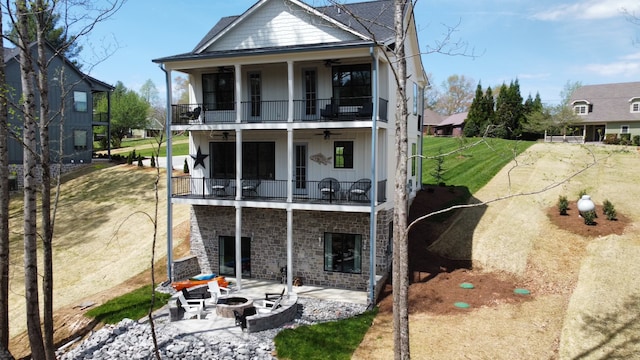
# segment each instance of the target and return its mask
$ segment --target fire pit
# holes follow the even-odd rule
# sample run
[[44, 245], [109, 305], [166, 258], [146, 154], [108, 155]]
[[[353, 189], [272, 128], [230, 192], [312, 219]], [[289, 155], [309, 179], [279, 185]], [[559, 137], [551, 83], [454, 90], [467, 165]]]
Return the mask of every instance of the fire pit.
[[216, 314], [219, 316], [229, 318], [234, 318], [234, 310], [239, 312], [241, 314], [248, 308], [253, 307], [253, 301], [249, 299], [242, 297], [235, 296], [233, 297], [227, 297], [219, 298], [217, 302], [216, 309]]

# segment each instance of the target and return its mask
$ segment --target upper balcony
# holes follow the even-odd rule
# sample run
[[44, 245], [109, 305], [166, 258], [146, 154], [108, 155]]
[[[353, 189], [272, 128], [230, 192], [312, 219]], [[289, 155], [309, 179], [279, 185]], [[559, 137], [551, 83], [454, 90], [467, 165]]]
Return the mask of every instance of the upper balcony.
[[[178, 104], [172, 106], [172, 125], [196, 125], [234, 123], [264, 123], [287, 122], [289, 118], [287, 100], [274, 100], [270, 101], [245, 101], [241, 102], [240, 122], [236, 118], [235, 103], [219, 104]], [[371, 120], [373, 115], [373, 104], [370, 97], [355, 98], [300, 100], [293, 100], [294, 109], [292, 118], [293, 122], [326, 121], [346, 121]], [[387, 114], [388, 100], [379, 97], [378, 104], [378, 120], [387, 122]]]

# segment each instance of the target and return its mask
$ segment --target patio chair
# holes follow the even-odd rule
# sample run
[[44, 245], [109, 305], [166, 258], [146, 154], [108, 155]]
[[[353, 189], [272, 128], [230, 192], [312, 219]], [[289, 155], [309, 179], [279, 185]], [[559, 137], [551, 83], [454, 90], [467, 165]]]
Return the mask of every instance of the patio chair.
[[226, 194], [226, 189], [228, 186], [230, 182], [231, 181], [227, 178], [228, 179], [212, 179], [211, 186], [212, 193], [217, 196], [225, 196]]
[[195, 120], [199, 118], [201, 111], [201, 107], [196, 107], [191, 111], [187, 111], [181, 114], [180, 113], [180, 118], [186, 120]]
[[257, 189], [261, 183], [261, 179], [244, 179], [246, 180], [242, 180], [242, 186], [241, 184], [243, 198], [245, 196], [253, 196], [257, 197], [258, 195]]
[[265, 293], [265, 300], [269, 300], [272, 301], [279, 298], [282, 298], [284, 295], [286, 288], [283, 288], [282, 292], [280, 293]]
[[371, 118], [373, 113], [373, 103], [369, 102], [363, 105], [358, 111], [356, 115], [356, 117], [361, 118]]
[[367, 178], [363, 178], [353, 183], [350, 188], [349, 191], [350, 200], [364, 200], [368, 202], [369, 198], [368, 194], [371, 187], [371, 180]]
[[337, 179], [329, 177], [330, 178], [325, 178], [319, 182], [318, 187], [322, 195], [322, 199], [325, 200], [336, 199], [338, 194], [340, 190], [340, 184]]
[[[218, 299], [223, 296], [228, 296], [232, 290], [228, 289], [230, 288], [222, 287], [219, 285], [217, 280], [206, 283], [208, 284], [208, 291], [211, 295], [210, 299], [210, 303], [213, 305], [217, 304]], [[225, 293], [224, 295], [221, 293]]]
[[327, 104], [324, 109], [321, 109], [321, 116], [326, 119], [333, 119], [338, 118], [339, 114], [339, 108], [338, 103], [332, 100], [331, 103]]
[[254, 305], [258, 313], [268, 313], [272, 312], [281, 306], [280, 305], [280, 304], [282, 300], [281, 296], [280, 298], [278, 298], [274, 301], [266, 300], [262, 300], [262, 303], [254, 303]]
[[252, 307], [244, 309], [242, 314], [236, 310], [233, 310], [234, 315], [235, 319], [235, 325], [240, 326], [243, 331], [247, 328], [246, 322], [246, 318], [249, 316], [255, 315], [257, 310], [253, 307]]
[[204, 304], [204, 299], [186, 299], [183, 292], [178, 292], [178, 300], [181, 306], [185, 312], [183, 319], [190, 319], [194, 317], [200, 320], [204, 312], [205, 305]]

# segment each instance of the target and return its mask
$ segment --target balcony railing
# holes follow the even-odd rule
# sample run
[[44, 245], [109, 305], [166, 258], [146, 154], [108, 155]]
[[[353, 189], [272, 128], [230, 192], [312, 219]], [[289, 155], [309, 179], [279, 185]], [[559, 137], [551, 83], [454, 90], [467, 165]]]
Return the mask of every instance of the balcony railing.
[[[353, 98], [294, 100], [293, 122], [313, 121], [344, 121], [371, 120], [373, 105], [370, 97]], [[224, 104], [178, 104], [172, 106], [172, 125], [218, 124], [223, 123], [236, 123], [236, 117], [235, 102]], [[288, 100], [274, 100], [272, 101], [246, 101], [241, 103], [241, 122], [246, 123], [285, 122], [289, 119]], [[387, 99], [379, 98], [378, 103], [378, 119], [387, 122], [388, 103]]]
[[[329, 182], [325, 179], [318, 181], [301, 181], [293, 180], [293, 202], [301, 203], [369, 205], [372, 188], [367, 186], [366, 181], [339, 181]], [[235, 200], [237, 187], [235, 180], [225, 179], [197, 178], [188, 176], [172, 177], [172, 197], [177, 198], [206, 199]], [[288, 180], [251, 180], [242, 180], [241, 200], [274, 201], [286, 202]], [[386, 180], [380, 180], [378, 184], [378, 191], [377, 202], [386, 202]]]
[[93, 123], [107, 123], [109, 120], [108, 113], [104, 112], [100, 112], [98, 113], [93, 113], [93, 117], [92, 119]]

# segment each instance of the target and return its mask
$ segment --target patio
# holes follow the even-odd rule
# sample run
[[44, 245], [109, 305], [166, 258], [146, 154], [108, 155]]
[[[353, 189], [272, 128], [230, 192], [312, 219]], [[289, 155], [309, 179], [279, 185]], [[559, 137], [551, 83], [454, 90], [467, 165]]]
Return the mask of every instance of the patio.
[[[265, 321], [260, 321], [272, 316], [276, 316], [296, 305], [298, 297], [306, 297], [326, 300], [346, 302], [363, 305], [367, 305], [367, 293], [363, 291], [355, 291], [303, 285], [294, 288], [294, 294], [283, 294], [282, 307], [268, 314], [258, 314], [247, 318], [249, 331], [261, 331]], [[206, 304], [205, 313], [202, 319], [191, 319], [174, 321], [170, 323], [179, 329], [181, 333], [205, 333], [214, 334], [222, 332], [233, 335], [243, 335], [242, 329], [235, 324], [235, 319], [218, 315], [214, 305]], [[286, 285], [270, 281], [251, 279], [242, 279], [242, 290], [235, 290], [231, 292], [231, 296], [241, 296], [259, 303], [265, 298], [265, 293], [281, 293]], [[252, 320], [259, 320], [262, 324], [251, 323]]]

